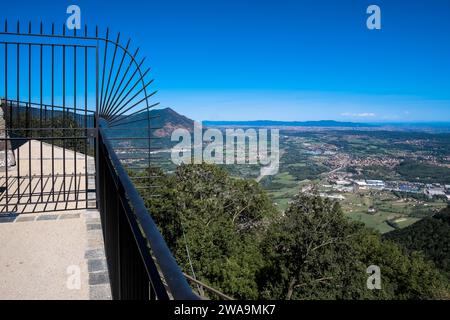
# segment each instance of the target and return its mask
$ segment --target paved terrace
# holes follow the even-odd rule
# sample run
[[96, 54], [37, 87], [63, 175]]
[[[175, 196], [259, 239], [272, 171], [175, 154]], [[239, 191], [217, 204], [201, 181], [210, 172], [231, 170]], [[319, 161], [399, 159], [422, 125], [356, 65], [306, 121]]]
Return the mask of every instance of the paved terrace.
[[[89, 180], [87, 186], [85, 179], [81, 175], [85, 168], [85, 160], [84, 155], [60, 148], [54, 147], [54, 161], [55, 179], [44, 179], [44, 193], [40, 189], [40, 175], [50, 174], [52, 168], [51, 145], [44, 143], [42, 155], [40, 151], [41, 142], [33, 140], [14, 150], [16, 166], [8, 169], [9, 212], [6, 212], [6, 180], [4, 168], [0, 170], [0, 299], [111, 299], [99, 213], [96, 209], [87, 209], [86, 206], [94, 208], [95, 202], [95, 194], [89, 194], [84, 190], [93, 188], [93, 175]], [[65, 198], [61, 191], [64, 184], [68, 190], [75, 185], [75, 173], [81, 178], [77, 179], [78, 191]], [[31, 178], [16, 179], [17, 169], [22, 173], [31, 171]], [[66, 163], [66, 177], [62, 177], [62, 166], [63, 152], [65, 153]], [[93, 158], [88, 157], [88, 171], [92, 174], [94, 169]], [[18, 198], [21, 203], [32, 202], [44, 202], [37, 205], [15, 205]], [[30, 185], [32, 190], [38, 189], [39, 193], [29, 193]], [[40, 164], [41, 156], [43, 165], [43, 173]], [[11, 193], [18, 196], [11, 198]], [[27, 161], [31, 154], [31, 162]]]

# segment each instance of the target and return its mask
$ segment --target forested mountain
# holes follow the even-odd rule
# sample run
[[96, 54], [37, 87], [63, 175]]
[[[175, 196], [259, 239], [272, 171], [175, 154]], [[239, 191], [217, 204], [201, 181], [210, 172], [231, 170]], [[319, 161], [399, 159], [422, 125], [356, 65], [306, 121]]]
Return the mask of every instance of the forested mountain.
[[191, 131], [193, 131], [194, 121], [184, 116], [179, 114], [170, 108], [165, 108], [163, 109], [152, 109], [148, 112], [142, 112], [130, 117], [124, 116], [122, 122], [120, 116], [116, 121], [115, 119], [116, 124], [125, 124], [122, 126], [130, 128], [137, 134], [144, 135], [148, 133], [147, 129], [148, 127], [148, 121], [150, 121], [153, 136], [160, 137], [170, 137], [174, 129], [182, 128]]
[[[139, 138], [146, 138], [150, 136], [153, 138], [151, 142], [154, 149], [166, 149], [171, 147], [177, 142], [171, 142], [171, 136], [173, 131], [177, 129], [185, 129], [191, 132], [194, 127], [194, 121], [184, 116], [179, 114], [169, 107], [164, 109], [151, 109], [150, 111], [142, 112], [132, 116], [125, 116], [114, 119], [111, 130], [107, 130], [107, 134], [110, 136], [119, 137], [132, 137], [136, 139], [130, 139], [126, 142], [136, 147], [143, 146], [147, 146], [149, 142]], [[150, 123], [150, 130], [149, 127], [149, 121]]]
[[192, 131], [194, 126], [194, 121], [190, 119], [183, 115], [181, 115], [169, 107], [164, 109], [159, 109], [150, 111], [151, 121], [151, 126], [155, 128], [154, 135], [160, 137], [170, 137], [173, 131], [174, 130], [180, 128]]
[[385, 238], [393, 241], [408, 249], [410, 252], [415, 251], [421, 251], [428, 259], [433, 261], [437, 267], [444, 271], [450, 279], [450, 206], [448, 207], [432, 217], [428, 217], [421, 220], [408, 227], [390, 232], [384, 235]]

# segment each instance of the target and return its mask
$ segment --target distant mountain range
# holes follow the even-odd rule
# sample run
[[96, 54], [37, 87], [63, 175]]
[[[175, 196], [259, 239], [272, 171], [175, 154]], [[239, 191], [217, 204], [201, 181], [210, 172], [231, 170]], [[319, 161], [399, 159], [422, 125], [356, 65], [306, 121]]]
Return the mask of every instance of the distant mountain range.
[[[308, 121], [281, 121], [265, 120], [243, 121], [216, 121], [206, 120], [202, 122], [204, 128], [209, 127], [269, 127], [291, 129], [300, 128], [315, 128], [356, 129], [363, 130], [367, 129], [376, 130], [401, 131], [416, 131], [443, 132], [450, 132], [450, 122], [422, 122], [408, 123], [404, 122], [366, 123], [350, 122], [330, 120]], [[127, 135], [137, 136], [140, 137], [148, 134], [148, 130], [142, 130], [148, 127], [147, 120], [150, 115], [152, 136], [160, 138], [169, 138], [175, 129], [182, 128], [192, 131], [194, 126], [194, 121], [170, 108], [163, 109], [152, 109], [149, 113], [145, 112], [140, 113], [131, 117], [126, 116], [122, 116], [124, 119], [122, 128], [127, 128]], [[66, 117], [74, 119], [81, 127], [85, 126], [86, 120], [89, 127], [93, 126], [94, 117], [90, 111], [86, 118], [83, 114], [78, 113], [75, 117], [72, 112], [66, 112]], [[59, 108], [53, 111], [49, 109], [43, 112], [43, 118], [58, 117], [62, 117], [64, 113]], [[40, 117], [41, 111], [37, 108], [33, 107], [29, 109], [20, 105], [19, 110], [24, 113], [28, 109], [31, 113], [32, 117]], [[123, 135], [124, 131], [110, 132], [110, 134], [116, 136]], [[119, 116], [115, 121], [121, 124]]]
[[[407, 131], [417, 131], [446, 132], [450, 131], [450, 123], [439, 122], [421, 123], [366, 123], [350, 122], [330, 120], [308, 121], [283, 121], [261, 120], [253, 121], [202, 121], [203, 128], [210, 127], [269, 127], [290, 129], [301, 128], [316, 128], [320, 130], [320, 128], [370, 130]], [[170, 138], [174, 129], [183, 128], [192, 132], [194, 125], [194, 121], [170, 108], [156, 109], [150, 111], [151, 122], [152, 132], [152, 136], [160, 138]], [[139, 126], [146, 127], [146, 121], [138, 121], [132, 127], [131, 131], [137, 130]], [[148, 118], [148, 114], [144, 112], [131, 118], [133, 120]], [[143, 132], [135, 132], [138, 136], [143, 134]]]
[[362, 123], [346, 122], [342, 122], [331, 120], [309, 121], [282, 121], [260, 120], [254, 121], [203, 121], [203, 125], [208, 126], [231, 126], [254, 127], [335, 127], [358, 128], [373, 127], [377, 127], [378, 125]]
[[[366, 128], [377, 127], [380, 125], [362, 123], [346, 122], [342, 122], [330, 120], [312, 121], [291, 121], [287, 122], [283, 121], [258, 120], [254, 121], [203, 121], [202, 123], [204, 127], [221, 127], [225, 126], [232, 127], [316, 127], [345, 128]], [[194, 121], [178, 113], [170, 108], [151, 110], [150, 113], [152, 127], [156, 127], [158, 129], [153, 130], [153, 135], [159, 137], [169, 137], [174, 129], [183, 128], [192, 131], [194, 126]], [[139, 116], [146, 117], [145, 113]]]

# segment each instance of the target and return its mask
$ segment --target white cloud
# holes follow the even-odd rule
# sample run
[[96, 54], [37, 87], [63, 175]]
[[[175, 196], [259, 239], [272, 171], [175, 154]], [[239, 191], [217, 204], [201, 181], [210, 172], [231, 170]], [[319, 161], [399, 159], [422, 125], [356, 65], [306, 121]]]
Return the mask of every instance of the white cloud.
[[361, 113], [351, 113], [345, 112], [347, 113], [341, 113], [341, 116], [348, 117], [375, 117], [376, 115], [376, 114], [371, 112]]

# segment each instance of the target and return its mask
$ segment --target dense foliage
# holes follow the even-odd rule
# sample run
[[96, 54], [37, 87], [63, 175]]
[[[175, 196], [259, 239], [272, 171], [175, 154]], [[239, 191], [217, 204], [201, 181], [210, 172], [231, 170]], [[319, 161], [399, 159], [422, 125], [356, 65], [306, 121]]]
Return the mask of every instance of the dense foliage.
[[384, 235], [384, 237], [402, 245], [410, 251], [421, 251], [427, 258], [431, 260], [450, 277], [450, 206], [441, 212], [432, 217], [425, 218], [406, 228], [393, 231]]
[[[297, 195], [284, 213], [277, 212], [266, 194], [256, 182], [232, 178], [222, 169], [215, 165], [181, 165], [174, 174], [167, 175], [155, 168], [148, 171], [154, 178], [141, 182], [160, 186], [155, 189], [146, 189], [143, 194], [151, 213], [184, 271], [219, 290], [236, 298], [249, 299], [428, 299], [448, 297], [447, 279], [418, 252], [409, 253], [393, 242], [382, 240], [381, 236], [346, 218], [337, 202], [321, 198], [317, 193]], [[367, 271], [369, 265], [377, 265], [381, 267], [382, 290], [367, 290]]]
[[[284, 217], [270, 226], [262, 246], [268, 261], [262, 273], [264, 277], [262, 294], [264, 298], [291, 299], [418, 299], [442, 297], [445, 293], [445, 281], [435, 269], [418, 254], [407, 255], [397, 245], [380, 239], [379, 235], [369, 231], [362, 226], [346, 219], [337, 203], [314, 195], [298, 195], [291, 204]], [[382, 289], [373, 291], [367, 289], [366, 284], [367, 277], [366, 270], [369, 265], [376, 265], [381, 268], [382, 280]]]
[[[24, 112], [18, 113], [12, 121], [12, 128], [11, 135], [14, 137], [24, 137], [31, 139], [41, 140], [46, 143], [72, 150], [89, 155], [93, 154], [92, 146], [86, 141], [86, 130], [76, 118], [76, 115], [70, 112], [59, 112], [53, 117], [41, 116], [37, 115], [37, 109], [33, 108], [33, 112], [28, 113]], [[15, 143], [23, 143], [27, 140], [19, 140]], [[47, 139], [49, 138], [56, 138], [54, 139]]]
[[275, 212], [270, 200], [256, 182], [231, 178], [224, 170], [212, 165], [181, 166], [174, 175], [165, 175], [156, 169], [150, 174], [157, 177], [151, 183], [158, 185], [158, 198], [148, 194], [144, 196], [154, 218], [160, 227], [165, 238], [183, 269], [190, 274], [194, 271], [197, 278], [234, 297], [254, 299], [259, 297], [255, 273], [263, 266], [263, 257], [258, 247], [260, 230]]
[[396, 167], [395, 170], [401, 175], [404, 180], [409, 181], [417, 181], [425, 183], [450, 183], [450, 169], [446, 167], [442, 167], [413, 161], [405, 161]]

